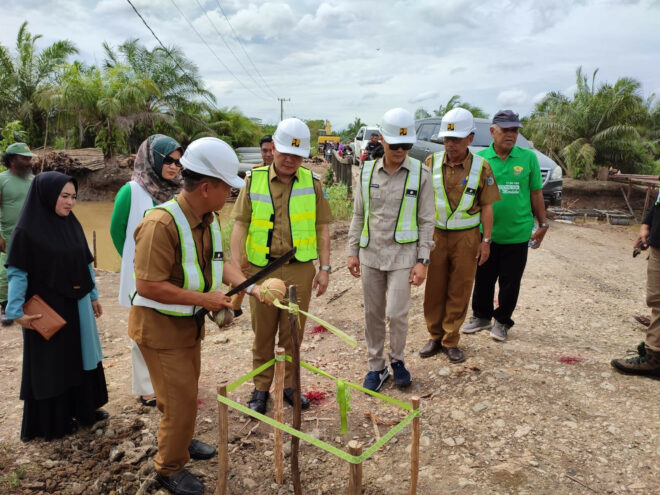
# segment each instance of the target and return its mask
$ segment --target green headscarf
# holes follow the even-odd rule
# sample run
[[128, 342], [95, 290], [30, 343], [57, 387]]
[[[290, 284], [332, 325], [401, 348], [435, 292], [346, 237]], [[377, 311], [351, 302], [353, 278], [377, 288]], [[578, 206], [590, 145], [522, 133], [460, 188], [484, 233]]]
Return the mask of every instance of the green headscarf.
[[174, 139], [165, 135], [157, 134], [152, 142], [153, 158], [154, 159], [153, 168], [159, 177], [162, 175], [163, 159], [174, 151], [181, 148], [180, 144]]

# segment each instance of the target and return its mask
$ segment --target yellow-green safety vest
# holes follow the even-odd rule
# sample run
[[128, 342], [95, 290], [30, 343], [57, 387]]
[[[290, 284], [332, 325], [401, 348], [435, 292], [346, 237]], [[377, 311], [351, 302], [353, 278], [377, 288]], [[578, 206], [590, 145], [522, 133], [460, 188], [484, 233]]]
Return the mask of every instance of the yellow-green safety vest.
[[[152, 209], [166, 210], [172, 217], [177, 228], [181, 253], [181, 261], [184, 277], [183, 288], [189, 290], [200, 292], [212, 292], [221, 285], [223, 273], [223, 258], [221, 228], [217, 217], [213, 214], [213, 220], [209, 226], [211, 236], [213, 255], [211, 263], [212, 269], [212, 277], [211, 286], [206, 290], [203, 272], [198, 259], [197, 251], [192, 231], [183, 211], [175, 198]], [[149, 307], [163, 314], [170, 316], [186, 317], [195, 315], [203, 307], [188, 305], [166, 304], [143, 297], [135, 291], [131, 298], [133, 305]]]
[[452, 210], [450, 203], [445, 191], [442, 166], [445, 151], [433, 154], [433, 161], [432, 172], [435, 197], [435, 227], [444, 230], [465, 230], [479, 226], [481, 221], [480, 212], [469, 214], [468, 211], [473, 207], [483, 164], [483, 158], [478, 155], [473, 155], [471, 168], [467, 180], [465, 188], [456, 210]]
[[[419, 195], [421, 184], [421, 161], [408, 157], [409, 165], [403, 195], [401, 201], [396, 228], [394, 234], [394, 240], [398, 243], [403, 244], [417, 242], [419, 238], [419, 232], [417, 218]], [[361, 175], [361, 186], [364, 216], [363, 228], [360, 239], [360, 247], [364, 248], [368, 246], [369, 240], [369, 224], [371, 200], [370, 198], [371, 182], [376, 161], [368, 161], [363, 164]]]
[[[289, 202], [289, 220], [293, 246], [297, 248], [295, 259], [302, 262], [314, 260], [318, 258], [316, 231], [316, 195], [313, 182], [314, 178], [312, 173], [308, 168], [300, 167], [298, 171], [298, 179], [292, 178]], [[271, 258], [270, 253], [274, 224], [275, 213], [270, 189], [269, 172], [270, 165], [256, 168], [251, 171], [251, 181], [249, 190], [252, 212], [246, 243], [246, 251], [249, 262], [257, 266], [265, 266]]]

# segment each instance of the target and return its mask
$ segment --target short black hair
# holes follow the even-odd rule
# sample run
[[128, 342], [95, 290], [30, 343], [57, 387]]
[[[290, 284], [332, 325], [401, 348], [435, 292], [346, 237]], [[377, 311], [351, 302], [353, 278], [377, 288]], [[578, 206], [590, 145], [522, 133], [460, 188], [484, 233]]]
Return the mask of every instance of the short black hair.
[[273, 142], [273, 139], [271, 135], [264, 135], [261, 139], [259, 143], [259, 147], [261, 147], [264, 143], [268, 143]]
[[198, 173], [187, 169], [182, 169], [183, 185], [183, 189], [188, 192], [191, 192], [195, 190], [202, 184], [206, 182], [216, 185], [222, 181], [217, 178], [204, 175]]
[[374, 137], [374, 136], [378, 137], [380, 135], [377, 133], [372, 132], [370, 135], [370, 137]]

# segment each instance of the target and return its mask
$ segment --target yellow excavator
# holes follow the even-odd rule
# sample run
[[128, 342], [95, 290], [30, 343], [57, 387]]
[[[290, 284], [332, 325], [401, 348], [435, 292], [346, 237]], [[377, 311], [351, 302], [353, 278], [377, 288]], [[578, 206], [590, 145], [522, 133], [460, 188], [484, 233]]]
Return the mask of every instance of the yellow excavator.
[[323, 151], [326, 142], [337, 143], [337, 145], [340, 141], [340, 137], [332, 134], [331, 125], [329, 120], [325, 120], [325, 129], [319, 130], [318, 144], [318, 148], [319, 152]]

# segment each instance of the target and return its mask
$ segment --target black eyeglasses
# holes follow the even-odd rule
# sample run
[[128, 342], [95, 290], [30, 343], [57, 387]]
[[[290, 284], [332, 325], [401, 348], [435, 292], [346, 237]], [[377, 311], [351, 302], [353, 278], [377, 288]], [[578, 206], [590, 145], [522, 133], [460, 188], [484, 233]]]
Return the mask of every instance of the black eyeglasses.
[[182, 168], [182, 166], [179, 159], [175, 159], [169, 156], [166, 156], [163, 160], [163, 164], [166, 165], [174, 165], [180, 168]]
[[413, 147], [413, 143], [400, 143], [398, 144], [389, 144], [390, 149], [395, 151], [401, 149], [405, 150], [409, 150]]

